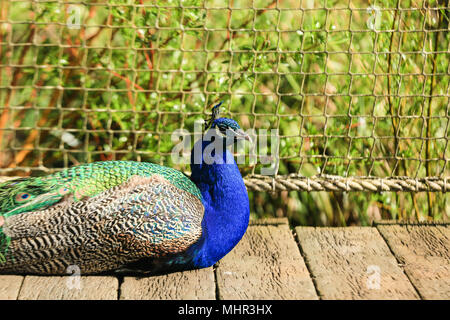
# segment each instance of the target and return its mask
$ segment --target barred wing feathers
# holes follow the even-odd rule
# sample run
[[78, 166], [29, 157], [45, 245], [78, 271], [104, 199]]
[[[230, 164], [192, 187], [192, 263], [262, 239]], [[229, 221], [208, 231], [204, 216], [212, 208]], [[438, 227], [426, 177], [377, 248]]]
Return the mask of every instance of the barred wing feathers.
[[200, 239], [202, 233], [201, 224], [204, 212], [202, 201], [192, 193], [176, 186], [161, 175], [156, 174], [150, 177], [132, 176], [123, 184], [113, 187], [94, 196], [76, 200], [72, 194], [54, 205], [39, 211], [25, 212], [4, 217], [2, 229], [9, 241], [8, 249], [4, 256], [4, 262], [0, 261], [0, 272], [21, 272], [41, 274], [65, 274], [69, 265], [77, 265], [83, 273], [95, 273], [115, 269], [144, 258], [164, 257], [185, 252], [190, 246]]

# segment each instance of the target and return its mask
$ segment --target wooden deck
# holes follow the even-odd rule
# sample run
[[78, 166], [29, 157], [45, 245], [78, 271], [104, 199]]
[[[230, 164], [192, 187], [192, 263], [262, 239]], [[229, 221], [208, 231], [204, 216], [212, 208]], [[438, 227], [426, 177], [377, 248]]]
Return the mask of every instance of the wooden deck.
[[110, 299], [218, 299], [222, 300], [235, 299], [450, 299], [450, 228], [448, 224], [403, 225], [387, 222], [381, 222], [372, 227], [325, 228], [301, 227], [290, 229], [286, 219], [272, 219], [252, 222], [245, 236], [238, 246], [213, 268], [149, 277], [81, 276], [79, 289], [73, 286], [73, 276], [56, 277], [0, 275], [0, 299]]

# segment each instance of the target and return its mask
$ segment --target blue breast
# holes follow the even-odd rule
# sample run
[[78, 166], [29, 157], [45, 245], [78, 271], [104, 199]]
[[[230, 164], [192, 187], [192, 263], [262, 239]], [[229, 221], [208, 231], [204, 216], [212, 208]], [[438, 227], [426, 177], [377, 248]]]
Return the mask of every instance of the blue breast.
[[[190, 249], [193, 256], [193, 266], [201, 268], [211, 266], [232, 250], [241, 239], [247, 229], [250, 215], [248, 194], [240, 172], [232, 155], [226, 148], [224, 153], [219, 152], [213, 155], [216, 161], [212, 164], [191, 164], [192, 173], [191, 179], [197, 186], [202, 194], [205, 211], [204, 217], [202, 223], [202, 237], [200, 241]], [[196, 143], [202, 143], [202, 151], [209, 143], [200, 141]], [[192, 160], [196, 156], [193, 153]]]

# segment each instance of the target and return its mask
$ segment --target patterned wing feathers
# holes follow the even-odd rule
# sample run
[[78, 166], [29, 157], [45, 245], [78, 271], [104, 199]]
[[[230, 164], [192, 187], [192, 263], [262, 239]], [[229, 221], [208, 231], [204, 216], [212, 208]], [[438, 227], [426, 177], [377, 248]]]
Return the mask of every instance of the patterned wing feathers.
[[201, 237], [201, 224], [204, 209], [201, 201], [190, 192], [178, 188], [161, 176], [155, 175], [151, 177], [132, 176], [127, 182], [92, 197], [77, 201], [70, 197], [49, 208], [40, 211], [23, 213], [4, 218], [3, 232], [11, 239], [5, 262], [0, 264], [0, 271], [11, 272], [28, 272], [42, 274], [63, 274], [69, 265], [77, 265], [83, 273], [99, 272], [114, 269], [142, 258], [160, 257], [183, 252]]

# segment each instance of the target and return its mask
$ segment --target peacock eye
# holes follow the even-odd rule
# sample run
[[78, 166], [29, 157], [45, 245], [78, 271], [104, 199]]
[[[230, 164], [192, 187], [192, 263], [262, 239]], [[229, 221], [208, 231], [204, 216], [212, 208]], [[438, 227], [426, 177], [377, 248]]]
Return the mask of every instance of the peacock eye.
[[31, 194], [25, 193], [20, 193], [16, 195], [16, 201], [19, 202], [24, 201], [28, 199], [29, 199], [30, 195]]
[[58, 192], [60, 195], [64, 195], [68, 193], [70, 190], [66, 187], [61, 187], [58, 191]]

